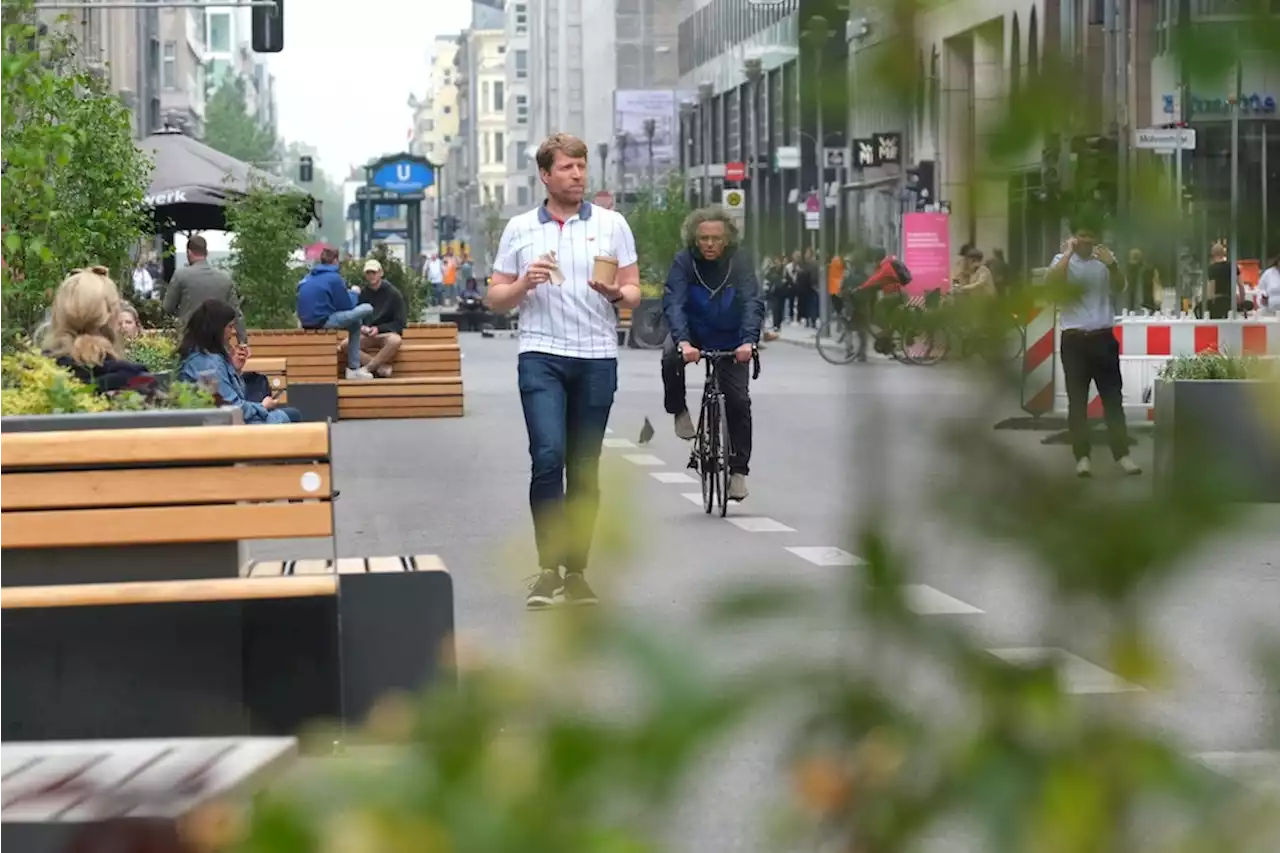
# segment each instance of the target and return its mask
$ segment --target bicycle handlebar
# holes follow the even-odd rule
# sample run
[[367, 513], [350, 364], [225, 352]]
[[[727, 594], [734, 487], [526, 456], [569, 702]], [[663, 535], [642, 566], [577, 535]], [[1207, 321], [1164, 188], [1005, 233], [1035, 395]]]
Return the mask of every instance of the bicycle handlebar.
[[[699, 361], [713, 361], [726, 358], [730, 358], [735, 356], [735, 350], [700, 350]], [[752, 380], [757, 379], [760, 374], [760, 361], [758, 348], [753, 345], [752, 356]]]

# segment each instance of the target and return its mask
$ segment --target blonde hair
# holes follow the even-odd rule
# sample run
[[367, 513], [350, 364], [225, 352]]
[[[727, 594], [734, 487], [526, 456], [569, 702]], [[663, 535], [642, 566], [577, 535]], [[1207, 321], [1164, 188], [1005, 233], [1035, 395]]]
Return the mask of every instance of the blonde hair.
[[537, 151], [535, 161], [540, 171], [544, 173], [550, 172], [555, 162], [555, 156], [557, 152], [562, 152], [568, 157], [586, 159], [588, 155], [587, 145], [579, 138], [567, 133], [555, 133], [542, 142]]
[[74, 270], [59, 286], [52, 305], [51, 321], [45, 337], [43, 348], [52, 357], [68, 357], [78, 365], [97, 366], [109, 358], [120, 358], [120, 346], [115, 321], [121, 309], [121, 300], [117, 286], [109, 277], [107, 267], [95, 266], [87, 269]]

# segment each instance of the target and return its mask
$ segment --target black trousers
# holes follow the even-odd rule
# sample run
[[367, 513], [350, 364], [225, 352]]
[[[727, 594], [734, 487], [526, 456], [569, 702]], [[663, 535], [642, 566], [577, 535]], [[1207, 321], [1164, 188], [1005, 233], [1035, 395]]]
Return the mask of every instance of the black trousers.
[[[724, 403], [731, 446], [730, 469], [732, 473], [748, 474], [752, 447], [752, 413], [749, 393], [750, 363], [740, 363], [726, 357], [717, 364], [720, 386], [724, 394]], [[674, 343], [668, 340], [662, 355], [662, 376], [664, 391], [664, 405], [668, 414], [676, 415], [688, 409], [685, 371], [686, 365]]]
[[771, 309], [773, 328], [775, 332], [779, 330], [783, 321], [794, 318], [794, 301], [789, 290], [782, 288], [777, 288], [770, 296]]
[[1129, 442], [1123, 406], [1122, 383], [1119, 360], [1120, 348], [1111, 328], [1093, 331], [1063, 330], [1060, 351], [1068, 400], [1068, 429], [1076, 459], [1087, 458], [1091, 453], [1090, 430], [1088, 420], [1089, 383], [1096, 384], [1103, 409], [1110, 447], [1114, 458], [1118, 460], [1129, 454]]

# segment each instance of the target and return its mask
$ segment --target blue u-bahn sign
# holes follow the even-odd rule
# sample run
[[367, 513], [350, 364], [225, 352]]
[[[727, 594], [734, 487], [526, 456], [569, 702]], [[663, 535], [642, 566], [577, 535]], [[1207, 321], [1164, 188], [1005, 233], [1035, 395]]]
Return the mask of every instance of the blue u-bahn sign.
[[393, 160], [380, 162], [374, 166], [369, 181], [370, 186], [398, 193], [421, 193], [435, 183], [435, 169], [424, 159], [403, 157]]

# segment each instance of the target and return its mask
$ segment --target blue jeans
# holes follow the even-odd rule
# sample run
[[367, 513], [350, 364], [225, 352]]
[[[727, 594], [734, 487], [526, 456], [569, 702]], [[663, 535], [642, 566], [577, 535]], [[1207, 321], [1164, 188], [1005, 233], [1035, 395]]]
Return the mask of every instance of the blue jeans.
[[347, 329], [349, 336], [349, 340], [355, 342], [354, 346], [348, 344], [347, 351], [348, 369], [360, 369], [360, 348], [359, 344], [362, 321], [372, 316], [374, 309], [371, 304], [363, 303], [350, 310], [333, 312], [327, 319], [324, 328], [329, 329]]
[[518, 381], [529, 440], [531, 475], [529, 496], [541, 569], [585, 571], [595, 526], [599, 500], [598, 470], [603, 440], [617, 385], [617, 359], [585, 359], [530, 352], [518, 355]]

